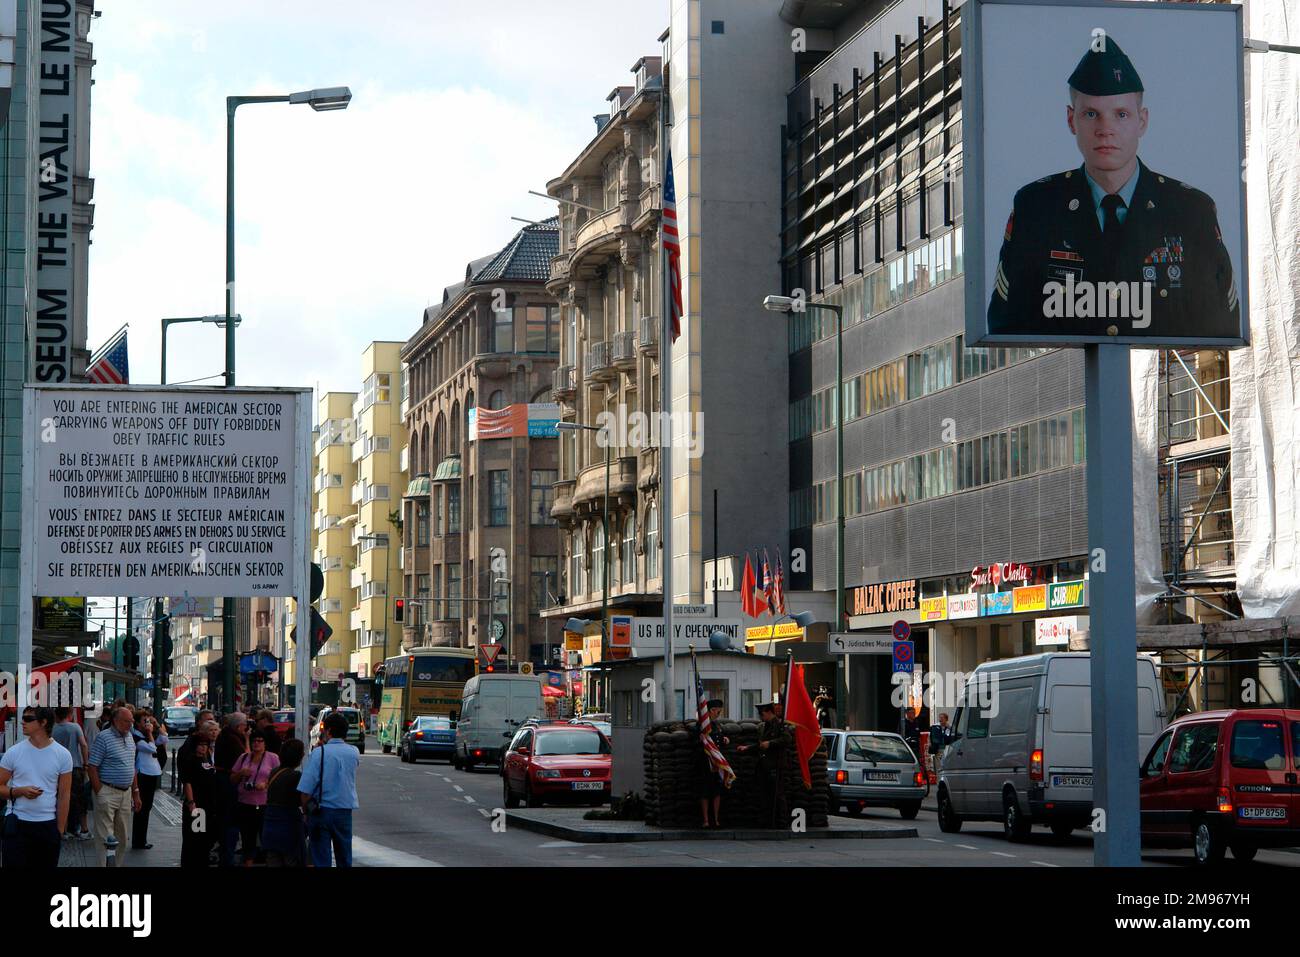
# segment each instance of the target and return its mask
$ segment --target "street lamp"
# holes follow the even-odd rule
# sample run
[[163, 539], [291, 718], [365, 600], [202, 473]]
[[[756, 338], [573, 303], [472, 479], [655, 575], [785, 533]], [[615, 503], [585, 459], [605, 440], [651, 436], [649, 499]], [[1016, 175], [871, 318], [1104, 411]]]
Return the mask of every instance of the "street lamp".
[[[836, 544], [835, 631], [845, 628], [844, 590], [845, 561], [844, 470], [844, 440], [843, 355], [843, 310], [841, 306], [828, 303], [814, 303], [785, 296], [767, 296], [763, 301], [764, 310], [783, 313], [798, 313], [807, 310], [829, 311], [835, 313], [836, 333], [835, 421], [836, 425]], [[837, 699], [843, 706], [845, 699], [844, 661], [842, 655], [836, 669]]]
[[[226, 264], [225, 309], [225, 388], [235, 387], [235, 322], [231, 321], [234, 317], [235, 247], [234, 197], [234, 172], [235, 156], [234, 139], [236, 111], [240, 105], [263, 103], [307, 104], [317, 111], [344, 109], [350, 101], [352, 95], [347, 87], [332, 87], [299, 92], [287, 95], [247, 96], [227, 96]], [[223, 598], [223, 687], [225, 706], [231, 708], [234, 692], [235, 642], [234, 599]], [[303, 670], [300, 666], [296, 671], [299, 687], [298, 715], [300, 729], [306, 725], [309, 685], [304, 684]], [[300, 653], [298, 659], [299, 666], [309, 660]], [[299, 647], [310, 647], [306, 642]]]
[[[609, 525], [610, 468], [611, 463], [610, 450], [610, 441], [604, 442], [605, 454], [605, 486], [603, 508], [603, 533], [604, 545], [602, 561], [601, 652], [602, 662], [606, 659], [608, 652], [606, 639], [608, 614], [610, 575], [610, 559], [611, 547]], [[574, 432], [581, 430], [597, 432], [604, 432], [605, 428], [575, 422], [561, 421], [556, 424], [559, 431]]]
[[[170, 325], [174, 324], [196, 322], [210, 323], [224, 328], [227, 321], [226, 315], [212, 315], [208, 316], [188, 317], [170, 317], [161, 319], [161, 359], [160, 384], [167, 384], [167, 332]], [[233, 318], [235, 327], [241, 325], [242, 317], [237, 314]]]

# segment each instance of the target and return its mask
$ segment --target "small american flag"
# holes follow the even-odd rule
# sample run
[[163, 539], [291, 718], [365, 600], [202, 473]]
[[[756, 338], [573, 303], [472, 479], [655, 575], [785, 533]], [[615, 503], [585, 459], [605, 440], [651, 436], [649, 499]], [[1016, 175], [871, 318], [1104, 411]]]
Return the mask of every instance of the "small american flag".
[[772, 603], [775, 609], [776, 614], [783, 616], [786, 614], [785, 598], [784, 593], [784, 577], [782, 561], [778, 551], [775, 577], [772, 598]]
[[695, 676], [695, 683], [697, 694], [697, 715], [700, 741], [711, 768], [718, 773], [724, 787], [730, 788], [736, 780], [736, 774], [714, 741], [711, 735], [711, 719], [709, 715], [708, 701], [699, 674], [698, 665], [693, 650], [691, 655]]
[[683, 312], [681, 269], [681, 250], [676, 209], [674, 177], [670, 149], [666, 155], [661, 221], [661, 245], [666, 255], [666, 266], [671, 287], [671, 309], [672, 341], [676, 341], [680, 335]]
[[88, 381], [103, 384], [129, 384], [127, 327], [123, 327], [92, 359], [87, 369], [86, 376]]

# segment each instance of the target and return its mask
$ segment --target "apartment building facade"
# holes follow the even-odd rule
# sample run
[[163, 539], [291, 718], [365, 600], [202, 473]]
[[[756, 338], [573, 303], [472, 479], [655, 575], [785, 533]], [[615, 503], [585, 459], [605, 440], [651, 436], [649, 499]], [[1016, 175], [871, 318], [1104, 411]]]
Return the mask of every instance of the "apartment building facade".
[[[317, 424], [314, 428], [312, 542], [313, 561], [321, 567], [324, 578], [324, 588], [316, 609], [334, 632], [313, 661], [313, 668], [323, 669], [313, 695], [337, 693], [338, 681], [350, 668], [350, 621], [353, 604], [352, 567], [355, 555], [349, 521], [356, 512], [350, 498], [358, 473], [351, 453], [356, 437], [356, 422], [353, 412], [359, 394], [350, 392], [329, 392], [318, 397]], [[292, 687], [296, 685], [294, 660], [285, 661], [285, 677]], [[291, 616], [291, 625], [297, 627], [297, 613]]]
[[[559, 301], [562, 361], [554, 375], [553, 395], [565, 420], [596, 428], [607, 421], [630, 426], [601, 433], [588, 430], [561, 433], [559, 474], [552, 511], [563, 537], [563, 604], [547, 611], [548, 617], [591, 616], [608, 596], [612, 613], [655, 615], [662, 600], [661, 512], [658, 505], [659, 451], [649, 443], [660, 407], [659, 363], [663, 297], [662, 258], [659, 251], [662, 82], [662, 57], [643, 57], [632, 67], [634, 84], [616, 87], [607, 97], [608, 113], [596, 116], [597, 134], [562, 174], [548, 183], [547, 191], [559, 200], [559, 250], [551, 263], [547, 290]], [[609, 540], [605, 532], [606, 457], [608, 461]], [[627, 441], [637, 424], [644, 440], [638, 445]]]
[[502, 643], [511, 662], [544, 662], [555, 639], [537, 613], [559, 587], [559, 536], [552, 513], [553, 487], [558, 479], [558, 452], [551, 395], [559, 352], [559, 311], [545, 287], [558, 245], [558, 222], [552, 220], [523, 228], [498, 253], [469, 262], [462, 281], [444, 289], [440, 303], [425, 310], [420, 327], [400, 351], [404, 367], [402, 411], [410, 439], [404, 453], [409, 480], [402, 502], [402, 585], [407, 607], [402, 648]]
[[370, 343], [362, 354], [362, 388], [353, 405], [355, 434], [350, 456], [357, 475], [350, 491], [350, 503], [355, 510], [343, 523], [349, 525], [352, 543], [350, 584], [354, 591], [348, 625], [351, 649], [347, 672], [357, 680], [359, 694], [364, 694], [385, 657], [401, 651], [401, 624], [392, 620], [390, 592], [395, 594], [401, 581], [401, 496], [408, 483], [400, 451], [406, 446], [406, 429], [400, 414], [401, 342], [378, 341]]

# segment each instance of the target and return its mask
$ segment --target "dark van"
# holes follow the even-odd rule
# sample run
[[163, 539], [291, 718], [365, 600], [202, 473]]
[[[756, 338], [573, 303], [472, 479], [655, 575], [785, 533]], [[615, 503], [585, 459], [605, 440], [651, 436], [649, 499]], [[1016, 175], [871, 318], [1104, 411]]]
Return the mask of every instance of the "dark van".
[[1300, 847], [1300, 787], [1296, 787], [1300, 751], [1300, 710], [1268, 709], [1239, 709], [1189, 714], [1170, 725], [1156, 741], [1140, 768], [1141, 827], [1144, 845], [1192, 847], [1198, 864], [1221, 862], [1228, 847], [1236, 858], [1248, 862], [1261, 847]]

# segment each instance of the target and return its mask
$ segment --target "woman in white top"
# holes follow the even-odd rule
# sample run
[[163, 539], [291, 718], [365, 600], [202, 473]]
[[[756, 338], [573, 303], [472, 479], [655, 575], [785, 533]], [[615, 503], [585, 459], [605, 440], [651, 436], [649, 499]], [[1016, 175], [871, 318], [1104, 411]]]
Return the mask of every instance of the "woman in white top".
[[29, 706], [23, 709], [22, 728], [27, 739], [8, 749], [0, 760], [0, 797], [9, 800], [11, 808], [3, 823], [4, 866], [33, 869], [55, 869], [58, 865], [62, 834], [66, 829], [69, 811], [73, 761], [67, 749], [53, 739], [54, 716], [51, 709]]
[[149, 821], [155, 795], [162, 777], [162, 770], [158, 757], [158, 751], [167, 747], [167, 737], [159, 728], [159, 723], [146, 711], [142, 710], [136, 714], [136, 724], [133, 733], [137, 748], [136, 769], [140, 791], [141, 807], [133, 813], [132, 850], [148, 850], [153, 846], [147, 841]]

